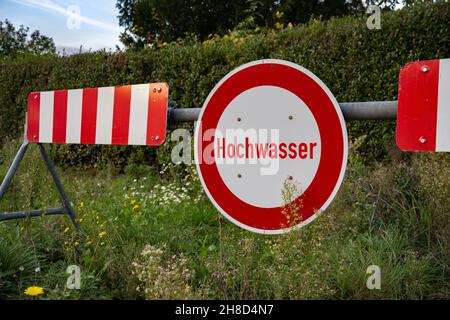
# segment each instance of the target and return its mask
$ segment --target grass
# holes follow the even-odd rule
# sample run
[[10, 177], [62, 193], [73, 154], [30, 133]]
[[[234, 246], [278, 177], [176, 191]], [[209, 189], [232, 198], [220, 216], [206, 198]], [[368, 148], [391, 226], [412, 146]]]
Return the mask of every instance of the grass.
[[[45, 293], [40, 299], [155, 299], [174, 298], [219, 299], [450, 299], [450, 158], [446, 154], [419, 154], [400, 160], [393, 160], [389, 163], [366, 166], [351, 158], [345, 181], [337, 197], [328, 210], [312, 223], [301, 230], [280, 236], [260, 236], [240, 229], [222, 218], [203, 193], [193, 167], [187, 167], [174, 177], [170, 164], [157, 175], [154, 168], [140, 165], [129, 166], [124, 173], [118, 173], [112, 166], [101, 170], [72, 168], [67, 170], [58, 170], [79, 217], [82, 231], [76, 232], [67, 217], [45, 217], [0, 223], [0, 299], [25, 299], [24, 290], [32, 285], [44, 287]], [[35, 147], [31, 146], [9, 192], [0, 202], [0, 212], [56, 206], [60, 201]], [[4, 176], [19, 145], [18, 139], [5, 143], [0, 152], [0, 178]], [[370, 290], [366, 287], [367, 267], [375, 264], [381, 268], [381, 290]], [[81, 269], [81, 290], [66, 289], [68, 265], [78, 265]]]

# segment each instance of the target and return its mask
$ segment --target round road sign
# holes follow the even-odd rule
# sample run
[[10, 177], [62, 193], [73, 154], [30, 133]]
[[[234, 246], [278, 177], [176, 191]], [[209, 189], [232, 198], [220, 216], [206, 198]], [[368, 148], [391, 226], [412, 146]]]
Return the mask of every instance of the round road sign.
[[231, 71], [216, 85], [207, 98], [202, 108], [195, 132], [195, 158], [199, 177], [210, 200], [224, 216], [237, 225], [250, 231], [266, 234], [278, 234], [306, 225], [330, 204], [342, 183], [347, 161], [348, 146], [345, 122], [337, 101], [322, 81], [305, 68], [287, 61], [270, 59], [251, 62]]

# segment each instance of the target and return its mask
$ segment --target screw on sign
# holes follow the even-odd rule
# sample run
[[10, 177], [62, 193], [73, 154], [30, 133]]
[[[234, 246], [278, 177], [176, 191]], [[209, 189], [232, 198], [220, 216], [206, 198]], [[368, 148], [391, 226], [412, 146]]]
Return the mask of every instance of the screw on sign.
[[398, 147], [405, 151], [450, 151], [450, 59], [445, 59], [441, 60], [419, 61], [405, 65], [400, 72], [398, 106], [396, 138]]
[[227, 74], [209, 94], [202, 108], [195, 132], [195, 153], [197, 168], [203, 186], [211, 201], [224, 216], [237, 225], [250, 231], [265, 234], [279, 234], [305, 225], [315, 219], [320, 212], [326, 209], [335, 196], [342, 182], [347, 162], [348, 145], [346, 128], [343, 116], [336, 100], [324, 83], [308, 70], [291, 62], [279, 60], [259, 60], [244, 65]]

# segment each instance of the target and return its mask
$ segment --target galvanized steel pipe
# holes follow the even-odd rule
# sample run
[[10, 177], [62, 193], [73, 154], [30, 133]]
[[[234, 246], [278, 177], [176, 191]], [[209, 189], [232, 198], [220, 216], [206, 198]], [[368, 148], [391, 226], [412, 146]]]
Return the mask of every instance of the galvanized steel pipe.
[[[338, 103], [346, 120], [395, 120], [397, 115], [397, 101], [373, 101], [369, 102], [352, 102]], [[201, 108], [171, 108], [169, 111], [169, 123], [197, 121]]]

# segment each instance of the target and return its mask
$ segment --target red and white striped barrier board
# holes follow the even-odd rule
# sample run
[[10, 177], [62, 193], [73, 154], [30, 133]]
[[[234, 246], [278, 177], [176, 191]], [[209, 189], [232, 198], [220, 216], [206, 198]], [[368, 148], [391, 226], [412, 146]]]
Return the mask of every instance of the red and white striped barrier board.
[[410, 63], [403, 67], [400, 73], [397, 122], [396, 138], [398, 147], [405, 151], [431, 151], [435, 152], [450, 151], [450, 59], [422, 61]]
[[167, 118], [168, 96], [168, 85], [164, 83], [143, 84], [109, 87], [33, 92], [28, 97], [27, 136], [28, 142], [47, 143], [88, 144], [133, 145], [161, 145], [165, 139]]

